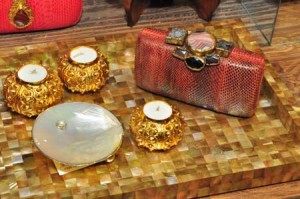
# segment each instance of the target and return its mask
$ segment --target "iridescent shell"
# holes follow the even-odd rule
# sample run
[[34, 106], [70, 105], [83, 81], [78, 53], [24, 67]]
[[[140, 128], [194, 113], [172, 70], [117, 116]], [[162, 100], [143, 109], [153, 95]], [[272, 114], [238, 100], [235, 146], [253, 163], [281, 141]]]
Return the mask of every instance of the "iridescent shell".
[[187, 44], [190, 49], [193, 53], [205, 53], [211, 51], [215, 48], [216, 44], [216, 41], [214, 37], [210, 33], [204, 32], [197, 32], [190, 34], [187, 39]]

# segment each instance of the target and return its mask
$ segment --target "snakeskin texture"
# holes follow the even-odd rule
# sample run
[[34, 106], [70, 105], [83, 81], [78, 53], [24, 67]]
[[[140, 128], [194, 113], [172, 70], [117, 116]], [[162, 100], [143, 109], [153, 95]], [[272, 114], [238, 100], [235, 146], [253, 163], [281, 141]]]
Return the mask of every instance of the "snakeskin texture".
[[167, 32], [151, 29], [144, 29], [139, 34], [136, 51], [135, 66], [135, 77], [137, 86], [151, 92], [205, 108], [230, 115], [245, 117], [249, 117], [254, 114], [258, 101], [261, 87], [265, 63], [264, 58], [260, 55], [240, 49], [235, 47], [228, 58], [221, 58], [221, 64], [217, 66], [205, 67], [202, 71], [198, 72], [192, 71], [186, 67], [184, 62], [172, 56], [172, 52], [176, 46], [166, 44], [165, 39]]
[[42, 30], [46, 30], [67, 27], [75, 24], [79, 21], [82, 11], [82, 0], [26, 0], [26, 2], [33, 11], [34, 15], [34, 19], [33, 23], [29, 26], [23, 29], [18, 29], [13, 26], [10, 22], [8, 16], [9, 11], [12, 4], [14, 0], [2, 0], [0, 8], [0, 33], [26, 32], [31, 31]]

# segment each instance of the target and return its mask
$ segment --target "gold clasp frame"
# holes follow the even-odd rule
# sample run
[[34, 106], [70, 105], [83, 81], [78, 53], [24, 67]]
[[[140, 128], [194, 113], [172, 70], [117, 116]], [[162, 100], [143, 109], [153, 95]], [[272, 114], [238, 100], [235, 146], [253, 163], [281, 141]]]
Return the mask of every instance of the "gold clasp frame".
[[15, 27], [19, 29], [22, 29], [27, 27], [32, 24], [32, 23], [34, 19], [34, 15], [33, 11], [28, 5], [26, 2], [26, 0], [13, 0], [12, 6], [10, 7], [9, 14], [9, 20], [11, 24]]

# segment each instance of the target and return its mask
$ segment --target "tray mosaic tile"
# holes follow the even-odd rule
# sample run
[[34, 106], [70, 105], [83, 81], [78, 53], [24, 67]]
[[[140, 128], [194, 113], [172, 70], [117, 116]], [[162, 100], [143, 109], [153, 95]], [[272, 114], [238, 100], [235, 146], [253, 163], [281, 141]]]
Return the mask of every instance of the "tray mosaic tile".
[[[248, 119], [227, 116], [169, 99], [165, 99], [170, 103], [177, 106], [183, 114], [187, 124], [183, 140], [175, 147], [165, 152], [150, 152], [143, 148], [138, 148], [130, 135], [128, 123], [134, 107], [155, 99], [164, 99], [136, 87], [133, 76], [134, 58], [134, 50], [137, 33], [125, 34], [48, 43], [10, 48], [0, 52], [0, 74], [1, 80], [18, 65], [31, 62], [45, 64], [55, 68], [57, 58], [73, 47], [79, 45], [99, 46], [108, 57], [111, 65], [111, 73], [107, 85], [101, 90], [95, 93], [88, 93], [83, 95], [65, 92], [64, 101], [83, 101], [99, 104], [114, 113], [123, 124], [125, 131], [124, 140], [115, 160], [113, 163], [100, 163], [60, 176], [55, 168], [54, 163], [40, 152], [33, 144], [31, 134], [34, 119], [29, 119], [12, 112], [6, 107], [2, 94], [0, 100], [0, 194], [1, 198], [95, 198], [99, 197], [158, 198], [190, 198], [226, 192], [265, 185], [293, 180], [300, 178], [300, 143], [298, 139], [300, 135], [300, 108], [293, 105], [295, 100], [285, 85], [274, 71], [270, 63], [267, 63], [259, 106], [254, 116]], [[205, 28], [220, 38], [229, 39], [233, 41], [242, 48], [261, 53], [257, 44], [240, 20], [227, 20], [204, 24]], [[192, 30], [203, 27], [200, 23], [187, 27]]]

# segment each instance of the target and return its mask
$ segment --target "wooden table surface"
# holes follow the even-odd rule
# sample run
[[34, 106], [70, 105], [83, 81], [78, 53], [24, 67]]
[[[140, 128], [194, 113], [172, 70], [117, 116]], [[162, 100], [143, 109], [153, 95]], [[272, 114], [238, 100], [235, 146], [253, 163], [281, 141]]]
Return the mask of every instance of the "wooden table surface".
[[[299, 85], [300, 75], [300, 69], [298, 66], [300, 62], [300, 1], [298, 0], [285, 2], [281, 6], [279, 13], [274, 34], [272, 46], [263, 46], [262, 49], [266, 56], [272, 63], [276, 70], [286, 83], [291, 91], [297, 98], [297, 105], [300, 101], [300, 89]], [[208, 198], [291, 198], [300, 198], [300, 181], [296, 181], [246, 190], [229, 193], [212, 196]], [[66, 37], [67, 32], [71, 38], [73, 35], [72, 28], [68, 30], [58, 31], [51, 31], [47, 33], [22, 34], [6, 35], [0, 36], [0, 47], [2, 54], [7, 46], [12, 46], [23, 45], [44, 42], [48, 42], [54, 40], [58, 40], [62, 37]], [[82, 37], [86, 37], [90, 34], [108, 34], [108, 32], [94, 28], [98, 25], [96, 21], [89, 20], [90, 15], [86, 15], [84, 19], [83, 18], [84, 23], [78, 25], [76, 30], [82, 33]], [[120, 26], [120, 31], [130, 31], [125, 25], [125, 19]], [[93, 0], [89, 1], [85, 1], [88, 8], [92, 10], [92, 6], [88, 6], [94, 2]], [[160, 25], [171, 24], [174, 22], [164, 22]], [[138, 29], [141, 28], [141, 25], [134, 28]], [[117, 20], [113, 16], [111, 20]], [[111, 11], [118, 8], [111, 8]], [[118, 19], [117, 24], [122, 19]], [[97, 17], [102, 18], [98, 14]], [[141, 24], [144, 22], [141, 19]]]
[[[297, 98], [297, 103], [300, 103], [300, 66], [299, 68], [300, 60], [300, 13], [299, 11], [300, 7], [300, 1], [293, 1], [289, 2], [284, 2], [280, 8], [274, 33], [272, 45], [263, 47], [262, 49], [268, 59], [270, 60], [277, 71], [287, 84], [290, 89]], [[257, 188], [240, 191], [213, 196], [209, 197], [213, 199], [246, 198], [281, 198], [292, 199], [300, 198], [300, 180], [296, 181]]]

